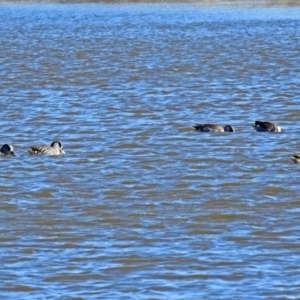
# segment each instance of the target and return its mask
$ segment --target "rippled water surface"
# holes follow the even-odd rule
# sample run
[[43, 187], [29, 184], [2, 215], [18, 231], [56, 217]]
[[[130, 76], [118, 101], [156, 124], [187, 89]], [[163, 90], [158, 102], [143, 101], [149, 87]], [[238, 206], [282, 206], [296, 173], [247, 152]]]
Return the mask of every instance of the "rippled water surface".
[[[1, 157], [0, 208], [0, 259], [0, 299], [300, 299], [300, 196], [299, 181], [300, 167], [290, 160], [291, 155], [300, 151], [299, 135], [300, 131], [300, 8], [270, 7], [261, 8], [163, 4], [20, 5], [2, 4], [0, 8], [0, 104], [1, 144], [11, 143], [18, 157]], [[66, 155], [59, 157], [30, 156], [26, 149], [33, 144], [49, 144], [56, 138], [63, 143]], [[198, 133], [190, 126], [197, 122], [235, 125], [236, 133]], [[284, 128], [282, 133], [256, 133], [252, 127], [254, 120], [270, 120]]]

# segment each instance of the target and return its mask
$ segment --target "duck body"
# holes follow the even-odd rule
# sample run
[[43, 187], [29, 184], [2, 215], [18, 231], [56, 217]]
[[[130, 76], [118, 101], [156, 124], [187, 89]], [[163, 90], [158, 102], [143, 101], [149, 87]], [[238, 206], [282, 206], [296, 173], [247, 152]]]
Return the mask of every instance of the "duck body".
[[281, 128], [273, 123], [271, 122], [269, 122], [255, 121], [254, 129], [258, 132], [281, 132]]
[[204, 132], [235, 132], [235, 131], [234, 127], [230, 125], [226, 125], [223, 127], [217, 124], [196, 124], [191, 127], [195, 128], [197, 131]]
[[4, 144], [1, 148], [0, 151], [0, 155], [3, 156], [16, 156], [15, 152], [14, 151], [13, 146], [8, 144]]
[[65, 152], [61, 149], [63, 148], [61, 143], [58, 141], [54, 141], [50, 146], [46, 145], [35, 146], [31, 146], [28, 150], [28, 152], [32, 155], [39, 155], [43, 154], [51, 156], [57, 156], [65, 154]]
[[300, 154], [294, 154], [291, 158], [294, 163], [296, 164], [300, 164]]

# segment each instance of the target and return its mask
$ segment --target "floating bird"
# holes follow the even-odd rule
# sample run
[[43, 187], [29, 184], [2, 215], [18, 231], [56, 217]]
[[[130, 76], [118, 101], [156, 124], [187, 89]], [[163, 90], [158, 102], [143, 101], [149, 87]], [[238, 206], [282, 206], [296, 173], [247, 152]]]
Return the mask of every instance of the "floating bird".
[[300, 164], [300, 154], [297, 154], [293, 155], [293, 157], [291, 157], [292, 161], [296, 164]]
[[4, 144], [1, 148], [0, 151], [0, 155], [3, 156], [16, 156], [16, 154], [14, 152], [13, 146], [8, 144]]
[[28, 152], [32, 155], [40, 154], [44, 154], [52, 156], [56, 156], [65, 154], [65, 153], [62, 149], [63, 147], [60, 141], [55, 141], [53, 142], [52, 142], [51, 146], [44, 145], [38, 146], [31, 146], [28, 150]]
[[258, 132], [281, 132], [281, 128], [278, 126], [270, 122], [255, 121], [254, 129]]
[[230, 125], [226, 125], [223, 127], [219, 125], [215, 124], [196, 124], [192, 126], [192, 127], [199, 131], [204, 132], [235, 132], [235, 131], [234, 127]]

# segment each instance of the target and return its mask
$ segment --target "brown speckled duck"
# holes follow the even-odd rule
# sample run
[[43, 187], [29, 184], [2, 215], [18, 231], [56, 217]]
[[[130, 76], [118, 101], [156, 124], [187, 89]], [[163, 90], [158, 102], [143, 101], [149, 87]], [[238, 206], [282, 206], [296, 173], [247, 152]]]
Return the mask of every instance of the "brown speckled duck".
[[231, 125], [226, 125], [223, 127], [219, 125], [215, 124], [196, 124], [192, 126], [194, 128], [198, 131], [203, 132], [235, 132], [235, 128]]
[[300, 164], [300, 154], [294, 154], [291, 158], [294, 163], [296, 164]]
[[65, 153], [62, 149], [63, 147], [60, 141], [55, 141], [53, 142], [52, 142], [51, 146], [44, 145], [36, 146], [31, 146], [28, 150], [28, 152], [32, 155], [36, 155], [43, 154], [51, 156], [56, 156], [65, 154]]

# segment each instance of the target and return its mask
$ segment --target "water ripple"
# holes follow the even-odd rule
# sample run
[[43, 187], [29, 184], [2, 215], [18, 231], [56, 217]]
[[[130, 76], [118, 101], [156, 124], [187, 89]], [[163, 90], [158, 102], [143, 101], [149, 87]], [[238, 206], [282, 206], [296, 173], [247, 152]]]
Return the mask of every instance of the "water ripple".
[[[110, 5], [93, 4], [64, 5], [6, 4], [1, 7], [0, 16], [6, 25], [0, 29], [1, 52], [0, 57], [1, 94], [0, 111], [3, 143], [12, 143], [18, 156], [14, 158], [1, 157], [2, 171], [0, 177], [1, 253], [2, 265], [0, 291], [3, 298], [24, 299], [95, 299], [188, 299], [198, 297], [207, 299], [260, 298], [297, 298], [299, 293], [299, 185], [298, 180], [299, 166], [292, 163], [290, 156], [300, 151], [298, 139], [299, 57], [299, 8], [278, 7], [254, 8], [173, 4]], [[66, 155], [59, 157], [30, 156], [26, 151], [31, 144], [48, 144], [57, 139], [63, 142]], [[191, 126], [197, 122], [231, 124], [236, 128], [236, 133], [197, 133]], [[254, 120], [270, 120], [284, 128], [282, 133], [267, 134], [254, 132]]]

